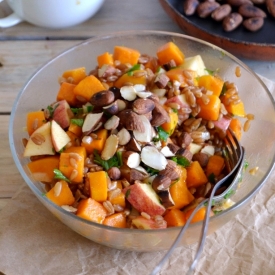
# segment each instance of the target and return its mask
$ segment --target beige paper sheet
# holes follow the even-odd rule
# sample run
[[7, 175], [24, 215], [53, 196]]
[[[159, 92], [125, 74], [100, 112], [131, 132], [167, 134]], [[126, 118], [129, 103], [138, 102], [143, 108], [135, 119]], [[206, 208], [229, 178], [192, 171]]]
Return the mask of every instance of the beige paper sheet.
[[[90, 274], [97, 275], [101, 274], [108, 275], [148, 275], [165, 254], [165, 252], [141, 253], [116, 250], [99, 245], [82, 237], [57, 220], [36, 198], [24, 183], [22, 187], [8, 204], [0, 213], [0, 271], [8, 275], [83, 275]], [[260, 191], [236, 217], [214, 233], [207, 237], [204, 249], [194, 275], [238, 275], [242, 274], [253, 275], [271, 275], [275, 273], [275, 170]], [[196, 250], [196, 245], [177, 248], [162, 269], [160, 275], [170, 275], [185, 274]], [[275, 92], [275, 83], [263, 79], [274, 96]]]

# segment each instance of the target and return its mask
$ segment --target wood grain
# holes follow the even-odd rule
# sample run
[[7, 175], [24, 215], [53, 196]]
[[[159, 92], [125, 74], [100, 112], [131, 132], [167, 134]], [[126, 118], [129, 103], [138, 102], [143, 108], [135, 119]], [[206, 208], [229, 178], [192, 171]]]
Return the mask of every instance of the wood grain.
[[0, 129], [1, 133], [0, 146], [0, 153], [1, 151], [0, 160], [0, 198], [10, 198], [17, 191], [19, 187], [24, 181], [19, 173], [15, 164], [12, 157], [9, 145], [8, 132], [9, 116], [0, 115]]
[[74, 27], [60, 30], [54, 30], [37, 27], [24, 22], [14, 27], [0, 30], [0, 40], [36, 39], [86, 39], [96, 35], [126, 30], [158, 30], [180, 32], [180, 28], [167, 16], [157, 0], [141, 0], [135, 1], [131, 0], [126, 1], [118, 0], [106, 0], [98, 13], [94, 15], [91, 19], [81, 24]]
[[27, 81], [38, 68], [58, 54], [81, 41], [68, 41], [5, 41], [0, 43], [0, 61], [2, 65], [0, 68], [0, 81], [1, 85], [0, 96], [0, 113], [10, 112], [15, 99], [17, 95]]

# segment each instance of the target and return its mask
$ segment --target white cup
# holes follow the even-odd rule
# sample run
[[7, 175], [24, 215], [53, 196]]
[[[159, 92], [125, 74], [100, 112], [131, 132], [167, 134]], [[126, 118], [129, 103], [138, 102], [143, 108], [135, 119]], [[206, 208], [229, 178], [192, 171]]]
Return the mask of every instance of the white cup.
[[[0, 27], [4, 28], [13, 26], [23, 21], [26, 21], [37, 26], [56, 29], [70, 27], [82, 23], [90, 18], [100, 9], [104, 2], [104, 0], [6, 0], [8, 4], [13, 11], [13, 13], [8, 16], [4, 18], [0, 18]], [[1, 3], [4, 0], [0, 0]]]

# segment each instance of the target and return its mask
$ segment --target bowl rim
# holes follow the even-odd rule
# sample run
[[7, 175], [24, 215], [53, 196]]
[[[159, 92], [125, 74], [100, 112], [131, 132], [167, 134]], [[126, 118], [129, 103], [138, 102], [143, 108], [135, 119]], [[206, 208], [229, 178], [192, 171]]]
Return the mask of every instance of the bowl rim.
[[[242, 61], [230, 53], [220, 47], [203, 40], [187, 35], [174, 32], [149, 30], [131, 30], [127, 31], [113, 32], [112, 33], [101, 35], [97, 35], [76, 44], [62, 51], [46, 62], [39, 67], [37, 69], [29, 78], [25, 83], [18, 94], [14, 102], [11, 113], [9, 124], [9, 143], [13, 159], [20, 173], [24, 180], [35, 195], [50, 204], [51, 207], [63, 214], [68, 215], [75, 220], [101, 229], [109, 230], [115, 232], [125, 232], [133, 234], [151, 234], [155, 232], [168, 232], [179, 231], [183, 226], [175, 227], [171, 227], [163, 229], [135, 230], [128, 228], [118, 228], [105, 225], [86, 220], [75, 215], [65, 210], [61, 207], [55, 204], [41, 195], [41, 191], [35, 186], [22, 168], [14, 146], [13, 125], [16, 110], [19, 100], [25, 89], [32, 80], [43, 68], [52, 63], [58, 58], [83, 45], [92, 43], [94, 41], [111, 39], [117, 36], [142, 35], [152, 35], [177, 37], [195, 41], [197, 43], [203, 44], [215, 50], [219, 51], [242, 66], [259, 81], [269, 97], [275, 111], [275, 102], [269, 90], [259, 76]], [[263, 186], [275, 166], [275, 156], [274, 154], [270, 165], [267, 169], [266, 173], [260, 182], [240, 201], [235, 203], [234, 205], [210, 218], [210, 219], [214, 221], [224, 214], [232, 212], [246, 204]], [[201, 225], [203, 221], [188, 225], [190, 228]]]

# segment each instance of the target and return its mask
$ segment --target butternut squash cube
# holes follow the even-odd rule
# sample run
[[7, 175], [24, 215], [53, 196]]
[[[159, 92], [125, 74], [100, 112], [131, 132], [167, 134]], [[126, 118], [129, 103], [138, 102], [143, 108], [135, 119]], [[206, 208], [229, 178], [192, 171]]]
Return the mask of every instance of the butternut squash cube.
[[63, 77], [68, 80], [70, 77], [70, 83], [75, 84], [77, 84], [87, 76], [85, 67], [79, 67], [81, 68], [77, 68], [70, 70], [65, 71], [62, 76]]
[[92, 75], [89, 75], [79, 82], [74, 89], [74, 94], [77, 96], [79, 96], [87, 100], [87, 102], [89, 101], [94, 94], [103, 90], [105, 90], [105, 88], [98, 78]]
[[183, 53], [178, 47], [177, 45], [172, 42], [168, 42], [162, 46], [157, 50], [157, 56], [160, 64], [163, 65], [169, 63], [169, 61], [174, 60], [177, 66], [183, 63], [185, 57]]
[[104, 171], [98, 171], [96, 172], [91, 172], [87, 174], [89, 180], [90, 186], [90, 197], [95, 200], [99, 202], [103, 202], [107, 200], [108, 186], [108, 174]]
[[190, 166], [186, 168], [187, 172], [187, 177], [186, 181], [187, 185], [188, 188], [193, 187], [197, 187], [201, 185], [205, 184], [208, 182], [208, 178], [206, 177], [205, 173], [202, 168], [198, 161], [193, 161], [190, 165]]
[[78, 206], [77, 210], [76, 215], [84, 219], [94, 222], [102, 224], [104, 220], [107, 215], [107, 211], [106, 210], [103, 206], [102, 204], [91, 198], [87, 198], [89, 199], [85, 199], [81, 200]]
[[62, 180], [60, 181], [58, 181], [52, 189], [46, 193], [46, 197], [54, 203], [58, 205], [58, 206], [67, 205], [71, 205], [73, 204], [75, 200], [70, 188], [69, 187], [67, 182]]

